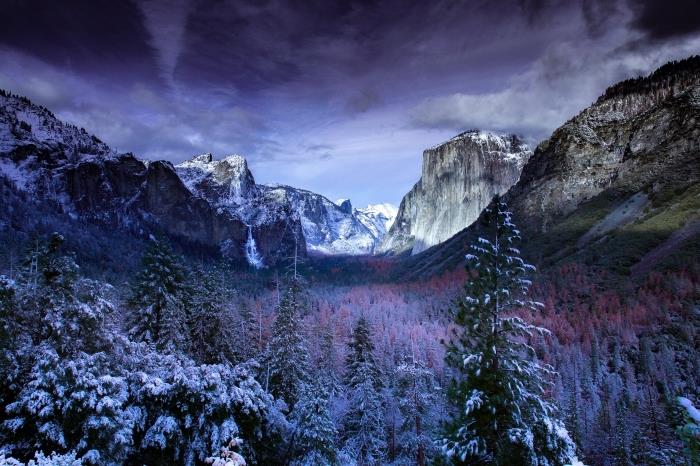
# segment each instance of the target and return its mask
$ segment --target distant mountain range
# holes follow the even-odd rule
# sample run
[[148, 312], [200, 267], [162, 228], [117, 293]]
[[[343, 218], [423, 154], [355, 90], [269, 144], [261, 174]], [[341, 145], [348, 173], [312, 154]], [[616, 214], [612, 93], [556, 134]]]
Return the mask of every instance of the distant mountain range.
[[119, 154], [88, 132], [58, 120], [50, 111], [23, 98], [0, 91], [0, 193], [5, 201], [0, 212], [0, 230], [25, 231], [29, 220], [13, 216], [13, 200], [22, 199], [26, 213], [40, 205], [43, 212], [140, 238], [159, 232], [199, 250], [259, 265], [270, 265], [297, 252], [327, 255], [399, 254], [403, 268], [411, 274], [433, 273], [461, 262], [463, 246], [478, 230], [478, 217], [495, 194], [503, 194], [528, 240], [526, 247], [543, 263], [554, 263], [571, 258], [637, 275], [679, 255], [697, 254], [700, 209], [700, 57], [694, 57], [670, 63], [646, 77], [624, 81], [609, 88], [594, 104], [567, 122], [533, 151], [516, 135], [471, 129], [424, 152], [421, 178], [402, 201], [398, 210], [387, 203], [355, 209], [349, 200], [332, 201], [319, 194], [289, 186], [257, 184], [244, 157], [233, 155], [219, 160], [205, 153], [175, 166], [165, 161], [146, 162], [129, 153]]
[[139, 159], [131, 153], [119, 154], [85, 130], [58, 120], [50, 111], [24, 98], [2, 91], [0, 95], [0, 174], [10, 181], [14, 189], [28, 196], [32, 202], [51, 205], [56, 214], [87, 221], [110, 228], [117, 228], [138, 236], [161, 232], [186, 243], [195, 244], [234, 259], [249, 259], [246, 244], [253, 242], [260, 259], [255, 265], [270, 264], [293, 253], [295, 247], [303, 255], [306, 251], [325, 254], [371, 254], [393, 221], [397, 209], [387, 204], [354, 210], [347, 200], [339, 205], [316, 193], [287, 186], [256, 185], [245, 159], [237, 155], [214, 161], [212, 154], [203, 154], [176, 166], [166, 161], [151, 162]]

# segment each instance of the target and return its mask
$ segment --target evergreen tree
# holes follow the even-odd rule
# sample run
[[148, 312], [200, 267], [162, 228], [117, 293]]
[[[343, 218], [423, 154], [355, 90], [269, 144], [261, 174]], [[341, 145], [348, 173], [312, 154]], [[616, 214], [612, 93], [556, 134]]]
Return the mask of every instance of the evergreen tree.
[[302, 388], [309, 380], [309, 355], [307, 346], [302, 333], [300, 318], [300, 284], [295, 280], [284, 295], [277, 309], [277, 313], [272, 330], [272, 335], [267, 348], [265, 358], [263, 380], [267, 380], [269, 390], [275, 397], [283, 399], [291, 410], [301, 394]]
[[516, 243], [521, 239], [505, 204], [498, 199], [485, 212], [484, 237], [478, 238], [467, 255], [469, 278], [465, 286], [465, 296], [460, 299], [454, 312], [455, 334], [447, 346], [446, 363], [456, 372], [447, 394], [455, 410], [441, 442], [444, 453], [456, 464], [536, 465], [568, 464], [576, 451], [561, 421], [557, 419], [555, 406], [542, 396], [548, 377], [552, 375], [551, 369], [538, 363], [534, 357], [534, 350], [526, 341], [548, 331], [529, 324], [516, 314], [524, 310], [537, 313], [542, 305], [527, 299], [530, 282], [525, 276], [535, 269], [520, 258]]
[[236, 343], [239, 337], [235, 324], [235, 317], [229, 304], [231, 300], [231, 291], [226, 288], [221, 271], [197, 269], [193, 275], [192, 283], [190, 287], [191, 295], [188, 305], [190, 310], [188, 326], [192, 345], [191, 353], [197, 362], [206, 364], [229, 363], [239, 362], [242, 358], [237, 354]]
[[296, 465], [321, 466], [335, 464], [337, 455], [335, 440], [337, 433], [330, 415], [328, 393], [319, 382], [305, 386], [292, 414], [292, 420], [296, 426], [293, 438], [293, 445], [295, 453], [295, 459], [291, 464]]
[[237, 326], [236, 347], [237, 352], [244, 362], [257, 356], [260, 350], [259, 343], [259, 323], [249, 306], [245, 302], [241, 302], [238, 308]]
[[628, 408], [626, 400], [622, 397], [617, 401], [616, 412], [616, 417], [614, 439], [613, 461], [615, 466], [630, 466], [632, 465], [627, 435], [627, 423]]
[[381, 375], [374, 354], [375, 349], [371, 337], [371, 332], [369, 323], [364, 316], [361, 316], [354, 327], [349, 346], [350, 351], [346, 359], [346, 365], [345, 384], [351, 388], [355, 388], [355, 384], [364, 380], [359, 377], [360, 371], [368, 370], [372, 382], [377, 391], [381, 389]]
[[14, 325], [22, 327], [31, 337], [34, 343], [43, 342], [50, 343], [60, 356], [70, 356], [79, 351], [95, 351], [104, 343], [106, 335], [101, 330], [105, 317], [112, 311], [112, 304], [102, 297], [103, 287], [96, 282], [84, 279], [78, 279], [78, 267], [71, 255], [62, 254], [61, 250], [64, 239], [59, 233], [53, 233], [46, 242], [37, 241], [36, 245], [27, 255], [18, 283], [20, 291], [14, 298], [15, 305]]
[[684, 452], [691, 466], [700, 466], [700, 412], [687, 397], [678, 397], [678, 403], [683, 410], [683, 425], [678, 428], [678, 433], [684, 444]]
[[155, 344], [159, 349], [182, 350], [187, 347], [186, 330], [187, 317], [185, 305], [187, 298], [186, 271], [181, 259], [172, 250], [165, 240], [161, 239], [150, 241], [142, 260], [142, 268], [136, 277], [129, 304], [133, 311], [131, 333], [137, 340]]
[[438, 388], [432, 371], [421, 362], [416, 360], [412, 360], [399, 365], [396, 370], [396, 394], [402, 419], [399, 435], [399, 441], [404, 456], [408, 464], [415, 464], [419, 466], [424, 466], [434, 456], [434, 444], [432, 440], [435, 433], [439, 411], [439, 404]]
[[381, 389], [381, 381], [373, 353], [374, 349], [368, 322], [362, 316], [354, 328], [350, 344], [350, 353], [347, 360], [347, 380], [349, 403], [349, 407], [344, 419], [345, 454], [356, 459], [359, 465], [369, 465], [377, 463], [382, 459], [386, 445], [384, 433], [384, 422]]
[[323, 385], [327, 390], [330, 397], [338, 396], [342, 391], [343, 388], [337, 373], [336, 363], [335, 362], [337, 353], [332, 325], [327, 325], [321, 331], [320, 354], [317, 366], [317, 377], [321, 380]]

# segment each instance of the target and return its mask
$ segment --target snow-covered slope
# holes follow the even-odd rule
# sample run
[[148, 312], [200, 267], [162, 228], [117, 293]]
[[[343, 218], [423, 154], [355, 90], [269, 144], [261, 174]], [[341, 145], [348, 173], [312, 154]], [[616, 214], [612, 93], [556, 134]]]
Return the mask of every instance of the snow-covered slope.
[[369, 205], [365, 208], [358, 209], [354, 209], [354, 215], [361, 223], [367, 227], [379, 243], [392, 226], [398, 212], [398, 208], [392, 204], [388, 203], [379, 204]]
[[308, 251], [324, 254], [339, 254], [350, 255], [371, 254], [386, 232], [396, 212], [387, 204], [354, 210], [349, 199], [334, 203], [325, 197], [313, 192], [284, 185], [257, 185], [245, 159], [237, 154], [220, 160], [214, 160], [211, 154], [202, 154], [176, 166], [177, 173], [192, 193], [205, 199], [218, 208], [229, 212], [255, 228], [273, 222], [301, 222], [301, 227]]

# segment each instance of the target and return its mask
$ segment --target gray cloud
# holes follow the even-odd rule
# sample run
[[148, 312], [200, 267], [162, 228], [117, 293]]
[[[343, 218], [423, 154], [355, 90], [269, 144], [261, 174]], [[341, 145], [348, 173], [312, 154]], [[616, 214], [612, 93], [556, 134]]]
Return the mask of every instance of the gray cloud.
[[236, 152], [248, 157], [257, 179], [297, 185], [336, 197], [350, 197], [358, 204], [387, 200], [396, 202], [419, 176], [421, 150], [470, 127], [516, 131], [535, 141], [589, 104], [612, 82], [646, 72], [665, 61], [698, 52], [696, 6], [688, 0], [658, 0], [611, 2], [604, 0], [388, 1], [256, 0], [158, 0], [113, 2], [105, 0], [69, 0], [69, 5], [45, 0], [23, 0], [4, 5], [4, 12], [12, 18], [0, 31], [0, 85], [50, 108], [60, 117], [84, 127], [121, 151], [132, 151], [144, 158], [165, 158], [176, 162], [206, 150], [221, 156]]

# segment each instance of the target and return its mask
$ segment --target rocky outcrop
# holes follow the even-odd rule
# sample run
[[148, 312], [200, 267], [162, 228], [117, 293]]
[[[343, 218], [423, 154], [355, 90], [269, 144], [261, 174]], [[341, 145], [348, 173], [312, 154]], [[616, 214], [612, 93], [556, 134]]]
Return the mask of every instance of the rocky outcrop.
[[591, 106], [556, 130], [551, 137], [539, 145], [523, 170], [520, 180], [509, 192], [507, 198], [523, 227], [534, 233], [548, 232], [564, 217], [572, 213], [584, 203], [604, 192], [617, 193], [624, 197], [645, 191], [649, 193], [657, 192], [671, 184], [687, 185], [696, 183], [700, 178], [700, 57], [694, 57], [683, 61], [666, 65], [647, 77], [624, 81], [611, 87]]
[[[519, 180], [504, 196], [524, 237], [523, 254], [542, 268], [565, 261], [577, 261], [625, 276], [638, 276], [656, 266], [696, 263], [700, 238], [696, 225], [700, 212], [700, 57], [692, 57], [683, 61], [669, 63], [648, 76], [621, 82], [611, 87], [592, 105], [564, 124], [538, 146], [523, 169]], [[402, 267], [418, 276], [437, 272], [462, 261], [465, 245], [477, 238], [480, 221], [446, 241], [415, 258], [407, 258]]]
[[386, 230], [374, 228], [365, 224], [356, 214], [349, 199], [334, 203], [322, 195], [305, 190], [283, 185], [257, 185], [245, 159], [237, 154], [215, 161], [210, 154], [203, 154], [176, 166], [178, 173], [192, 193], [203, 198], [221, 210], [227, 212], [252, 226], [255, 239], [264, 243], [257, 247], [264, 251], [267, 235], [262, 232], [274, 224], [297, 238], [299, 250], [331, 255], [354, 255], [371, 254]]
[[473, 130], [461, 134], [444, 143], [424, 151], [421, 178], [401, 202], [396, 219], [379, 250], [383, 252], [398, 252], [410, 250], [415, 254], [446, 240], [475, 221], [483, 209], [496, 194], [503, 194], [517, 181], [523, 166], [531, 154], [529, 148], [517, 136]]
[[[56, 209], [75, 219], [80, 219], [140, 236], [161, 232], [188, 245], [216, 253], [223, 250], [231, 259], [245, 259], [244, 246], [247, 240], [248, 227], [242, 219], [219, 207], [220, 203], [233, 203], [248, 196], [255, 183], [242, 157], [232, 157], [215, 167], [210, 176], [219, 184], [206, 185], [213, 189], [208, 195], [218, 202], [210, 202], [202, 196], [196, 195], [185, 185], [171, 164], [165, 161], [143, 162], [131, 154], [117, 154], [98, 139], [83, 130], [59, 121], [52, 113], [26, 99], [0, 92], [0, 173], [12, 181], [15, 187], [37, 201], [54, 205]], [[253, 232], [258, 240], [257, 246], [267, 264], [292, 254], [296, 238], [285, 222], [273, 221], [255, 227]]]

